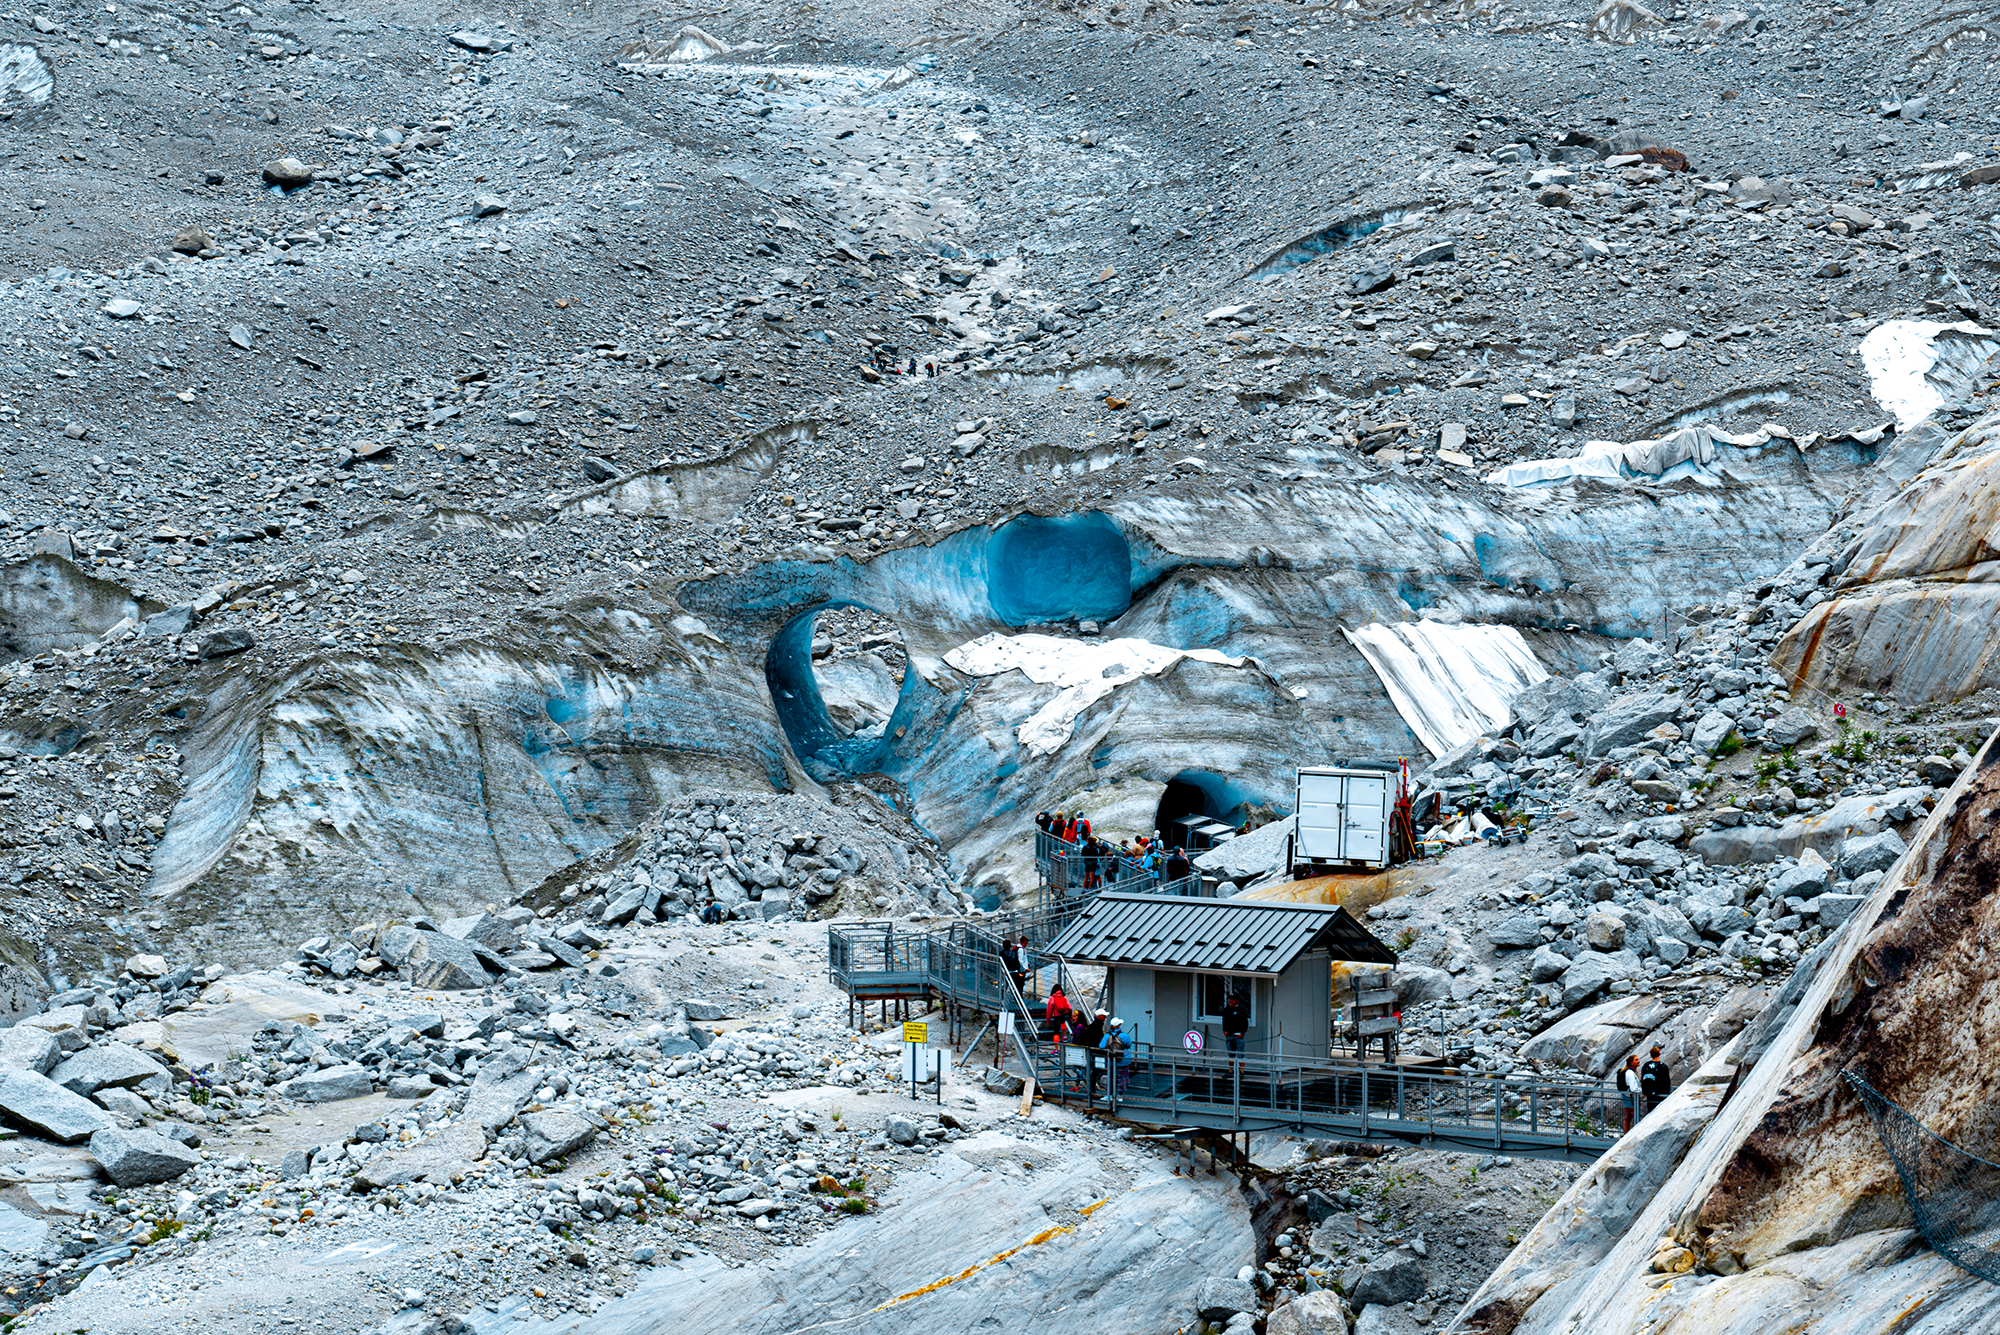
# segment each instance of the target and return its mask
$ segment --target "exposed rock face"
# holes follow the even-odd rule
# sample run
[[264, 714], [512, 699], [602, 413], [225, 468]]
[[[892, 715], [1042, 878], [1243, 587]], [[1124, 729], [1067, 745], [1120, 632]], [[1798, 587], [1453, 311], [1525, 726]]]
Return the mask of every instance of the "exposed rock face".
[[1837, 597], [1807, 611], [1780, 643], [1774, 659], [1796, 690], [1806, 685], [1828, 692], [1891, 690], [1903, 701], [1951, 699], [2000, 683], [1995, 627], [2000, 625], [2000, 554], [1991, 541], [2000, 512], [2000, 427], [1983, 422], [1945, 445], [1926, 470], [1865, 518], [1843, 551], [1826, 551], [1834, 560], [1846, 559]]
[[[840, 1329], [868, 1335], [901, 1335], [919, 1325], [942, 1331], [977, 1330], [1002, 1308], [1028, 1329], [1064, 1329], [1062, 1311], [1088, 1293], [1098, 1311], [1117, 1313], [1120, 1328], [1143, 1332], [1187, 1327], [1196, 1286], [1189, 1271], [1232, 1274], [1253, 1256], [1248, 1220], [1233, 1191], [1193, 1192], [1152, 1181], [1114, 1190], [1108, 1164], [1090, 1152], [1061, 1159], [1026, 1179], [1004, 1173], [998, 1155], [1019, 1159], [1021, 1142], [988, 1130], [957, 1144], [934, 1167], [899, 1180], [890, 1209], [800, 1248], [784, 1250], [771, 1266], [731, 1268], [705, 1255], [644, 1281], [631, 1295], [599, 1310], [590, 1324], [599, 1335], [636, 1335], [663, 1330], [706, 1328], [725, 1312], [740, 1335], [777, 1335], [832, 1318], [846, 1319]], [[1104, 1205], [1074, 1227], [1053, 1222], [1063, 1203], [1102, 1201]], [[923, 1288], [922, 1308], [895, 1300]], [[1012, 1250], [1003, 1264], [993, 1264], [996, 1253]]]
[[[1807, 959], [1757, 1023], [1732, 1046], [1731, 1093], [1697, 1144], [1689, 1145], [1711, 1093], [1688, 1085], [1578, 1183], [1464, 1310], [1461, 1328], [1491, 1334], [1583, 1330], [1619, 1335], [1642, 1330], [1704, 1335], [1767, 1330], [1770, 1312], [1782, 1308], [1789, 1331], [1827, 1333], [1888, 1329], [1971, 1333], [1991, 1328], [1992, 1290], [1927, 1250], [1912, 1230], [1903, 1191], [1871, 1121], [1840, 1075], [1852, 1068], [1937, 1135], [1988, 1161], [2000, 1156], [2000, 1128], [1990, 1114], [2000, 1099], [2000, 1016], [1990, 1004], [1997, 968], [1989, 945], [1999, 931], [2000, 735], [1937, 807], [1906, 857], [1838, 934]], [[1648, 1276], [1683, 1269], [1686, 1277], [1665, 1285]], [[1719, 1058], [1706, 1077], [1720, 1081], [1727, 1065]], [[1618, 1200], [1605, 1195], [1619, 1177]]]

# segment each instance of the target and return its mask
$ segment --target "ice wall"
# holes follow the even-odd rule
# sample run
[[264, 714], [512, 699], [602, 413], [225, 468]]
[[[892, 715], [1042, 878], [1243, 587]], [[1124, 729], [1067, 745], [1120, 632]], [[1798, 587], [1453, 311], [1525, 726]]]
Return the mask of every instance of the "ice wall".
[[1508, 720], [1510, 701], [1520, 690], [1550, 677], [1518, 630], [1510, 626], [1448, 624], [1434, 620], [1389, 625], [1369, 624], [1344, 632], [1373, 668], [1402, 716], [1430, 752], [1437, 756], [1476, 737], [1502, 728]]

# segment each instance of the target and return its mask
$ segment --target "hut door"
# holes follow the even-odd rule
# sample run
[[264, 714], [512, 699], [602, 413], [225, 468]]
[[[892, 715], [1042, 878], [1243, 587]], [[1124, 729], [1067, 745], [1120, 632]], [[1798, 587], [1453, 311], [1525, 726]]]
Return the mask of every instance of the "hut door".
[[1125, 1021], [1126, 1029], [1135, 1044], [1151, 1044], [1155, 1042], [1155, 1026], [1154, 971], [1146, 969], [1119, 969], [1118, 974], [1117, 1017]]

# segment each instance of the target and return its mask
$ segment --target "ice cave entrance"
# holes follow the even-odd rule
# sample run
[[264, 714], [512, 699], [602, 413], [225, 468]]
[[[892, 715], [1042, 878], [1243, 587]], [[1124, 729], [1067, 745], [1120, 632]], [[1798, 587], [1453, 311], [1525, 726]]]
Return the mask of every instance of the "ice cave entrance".
[[798, 759], [819, 781], [881, 770], [895, 745], [895, 712], [910, 674], [901, 634], [893, 622], [862, 606], [833, 603], [799, 615], [778, 634], [766, 659], [767, 682], [777, 714]]
[[1047, 518], [1025, 514], [995, 529], [987, 544], [988, 587], [995, 616], [1014, 626], [1085, 620], [1110, 621], [1129, 607], [1132, 583], [1131, 551], [1119, 527], [1104, 514], [1092, 512]]
[[1207, 822], [1237, 825], [1254, 801], [1253, 795], [1220, 775], [1201, 771], [1183, 771], [1168, 782], [1158, 804], [1154, 826], [1169, 847], [1205, 848], [1211, 846], [1211, 839], [1192, 836], [1201, 823], [1187, 821], [1189, 817], [1206, 818]]

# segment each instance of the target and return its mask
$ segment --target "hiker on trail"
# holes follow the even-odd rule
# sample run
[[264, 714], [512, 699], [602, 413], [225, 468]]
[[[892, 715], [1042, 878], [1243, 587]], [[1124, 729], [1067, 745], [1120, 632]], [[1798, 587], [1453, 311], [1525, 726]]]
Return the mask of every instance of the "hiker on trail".
[[1166, 880], [1177, 881], [1192, 875], [1192, 865], [1184, 848], [1175, 848], [1166, 863]]
[[1662, 1048], [1654, 1045], [1650, 1050], [1650, 1059], [1640, 1068], [1639, 1077], [1641, 1091], [1645, 1098], [1645, 1112], [1649, 1113], [1656, 1109], [1668, 1096], [1671, 1086], [1671, 1076], [1669, 1068], [1661, 1059]]
[[1042, 811], [1037, 813], [1035, 820], [1038, 831], [1045, 834], [1050, 831], [1052, 824], [1052, 817], [1048, 811]]
[[705, 904], [701, 912], [700, 919], [704, 924], [717, 925], [724, 921], [724, 914], [721, 906], [717, 900], [711, 898]]
[[1232, 1071], [1240, 1069], [1245, 1057], [1246, 1037], [1250, 1019], [1250, 1006], [1247, 998], [1239, 987], [1231, 991], [1221, 1011], [1223, 1033]]
[[1157, 845], [1149, 845], [1144, 852], [1142, 862], [1143, 868], [1152, 878], [1156, 884], [1161, 881], [1165, 865], [1165, 859]]
[[1641, 1079], [1639, 1059], [1636, 1054], [1628, 1057], [1625, 1066], [1620, 1069], [1617, 1076], [1617, 1086], [1620, 1092], [1623, 1109], [1623, 1132], [1630, 1132], [1634, 1121], [1634, 1113], [1641, 1090]]
[[1101, 1057], [1101, 1048], [1109, 1016], [1108, 1010], [1099, 1008], [1091, 1018], [1077, 1030], [1073, 1040], [1083, 1049], [1089, 1094], [1094, 1096]]

